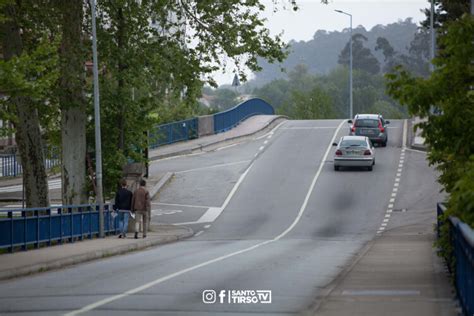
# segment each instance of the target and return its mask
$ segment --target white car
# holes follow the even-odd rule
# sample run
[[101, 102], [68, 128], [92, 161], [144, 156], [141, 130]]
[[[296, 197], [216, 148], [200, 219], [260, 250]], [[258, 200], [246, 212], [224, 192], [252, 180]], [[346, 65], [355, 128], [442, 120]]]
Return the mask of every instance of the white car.
[[372, 171], [375, 160], [375, 150], [369, 138], [364, 136], [343, 136], [338, 143], [333, 143], [333, 146], [337, 146], [334, 156], [334, 168], [337, 172], [342, 167], [366, 167], [370, 171]]

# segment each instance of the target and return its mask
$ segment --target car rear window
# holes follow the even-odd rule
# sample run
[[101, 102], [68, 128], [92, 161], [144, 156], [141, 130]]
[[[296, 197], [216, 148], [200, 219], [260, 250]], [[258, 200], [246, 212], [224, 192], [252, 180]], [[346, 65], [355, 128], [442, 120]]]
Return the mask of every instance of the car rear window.
[[355, 123], [356, 128], [357, 127], [361, 127], [376, 128], [378, 127], [379, 121], [375, 119], [357, 119]]
[[365, 140], [342, 140], [340, 147], [357, 147], [355, 146], [362, 147], [367, 147], [367, 144]]

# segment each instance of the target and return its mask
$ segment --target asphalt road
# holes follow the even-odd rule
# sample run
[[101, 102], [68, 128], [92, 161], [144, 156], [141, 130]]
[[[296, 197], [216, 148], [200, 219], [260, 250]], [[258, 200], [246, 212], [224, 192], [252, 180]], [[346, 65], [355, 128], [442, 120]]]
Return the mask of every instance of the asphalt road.
[[[368, 241], [375, 238], [387, 208], [396, 176], [402, 144], [403, 121], [391, 121], [388, 147], [376, 149], [376, 164], [372, 172], [354, 169], [334, 172], [332, 161], [332, 140], [348, 133], [348, 125], [337, 120], [322, 121], [289, 121], [264, 137], [204, 154], [159, 161], [151, 165], [151, 172], [174, 171], [177, 176], [153, 203], [153, 222], [186, 223], [195, 230], [196, 236], [188, 240], [118, 257], [111, 258], [53, 272], [0, 283], [0, 314], [9, 313], [44, 315], [64, 314], [119, 315], [168, 315], [299, 314], [309, 309], [322, 296], [322, 289], [346, 267]], [[411, 169], [407, 179], [402, 176], [399, 205], [426, 205], [426, 199], [437, 198], [438, 187], [433, 183], [434, 173], [419, 156], [407, 155], [406, 160]], [[271, 303], [241, 304], [228, 300], [232, 290], [271, 290]], [[216, 303], [203, 304], [203, 291], [214, 290]], [[212, 292], [204, 297], [213, 300]]]

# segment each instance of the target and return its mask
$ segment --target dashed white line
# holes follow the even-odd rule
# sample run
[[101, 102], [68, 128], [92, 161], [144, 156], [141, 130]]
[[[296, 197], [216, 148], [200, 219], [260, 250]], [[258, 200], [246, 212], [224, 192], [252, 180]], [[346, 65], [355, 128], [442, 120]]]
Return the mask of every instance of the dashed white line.
[[389, 201], [390, 203], [394, 203], [395, 202], [395, 198], [391, 198]]
[[195, 236], [196, 237], [200, 236], [203, 232], [204, 234], [204, 231], [200, 231], [196, 233]]
[[392, 193], [391, 195], [392, 197], [396, 197], [397, 194], [396, 193]]
[[384, 222], [388, 222], [389, 220], [389, 218], [386, 218], [382, 221]]
[[391, 212], [392, 214], [392, 209], [388, 209], [386, 212], [388, 216]]
[[399, 185], [399, 183], [397, 182], [393, 184], [395, 185], [393, 186], [398, 187]]
[[382, 227], [386, 227], [387, 225], [387, 223], [385, 222], [381, 224]]
[[262, 151], [264, 148], [264, 146], [261, 146], [259, 149], [259, 151]]
[[400, 168], [396, 170], [399, 172], [402, 172], [402, 168]]
[[401, 177], [401, 173], [397, 173], [396, 175], [397, 177]]
[[398, 190], [398, 188], [394, 187], [393, 190], [393, 192], [397, 192]]
[[389, 203], [388, 208], [393, 209], [394, 204], [390, 204]]
[[385, 217], [386, 218], [390, 218], [392, 216], [390, 214], [386, 214]]
[[167, 203], [155, 202], [150, 203], [153, 205], [159, 205], [174, 206], [181, 207], [198, 208], [212, 208], [212, 206], [199, 206], [195, 205], [179, 204]]
[[395, 178], [395, 182], [400, 182], [400, 178]]
[[211, 225], [205, 225], [204, 228], [207, 229], [211, 227]]
[[[340, 124], [334, 133], [332, 138], [323, 157], [316, 173], [307, 192], [304, 200], [299, 210], [298, 214], [291, 225], [279, 235], [273, 238], [258, 243], [252, 246], [223, 255], [178, 271], [165, 276], [160, 277], [150, 281], [142, 285], [118, 294], [112, 295], [65, 314], [71, 316], [85, 313], [107, 304], [129, 296], [138, 293], [169, 280], [178, 277], [182, 275], [210, 265], [254, 250], [263, 246], [276, 242], [286, 236], [300, 221], [306, 209], [307, 205], [323, 167], [335, 139], [345, 120], [340, 122]], [[250, 169], [252, 168], [253, 164], [251, 164], [236, 184], [224, 203], [223, 208], [225, 207], [243, 180]]]

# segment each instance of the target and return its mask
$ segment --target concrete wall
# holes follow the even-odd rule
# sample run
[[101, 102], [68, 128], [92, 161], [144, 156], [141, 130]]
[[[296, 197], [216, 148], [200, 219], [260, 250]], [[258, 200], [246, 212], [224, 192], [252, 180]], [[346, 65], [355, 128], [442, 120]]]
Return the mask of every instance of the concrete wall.
[[208, 115], [206, 116], [202, 116], [198, 117], [198, 137], [215, 134], [214, 133], [214, 116], [212, 115]]

